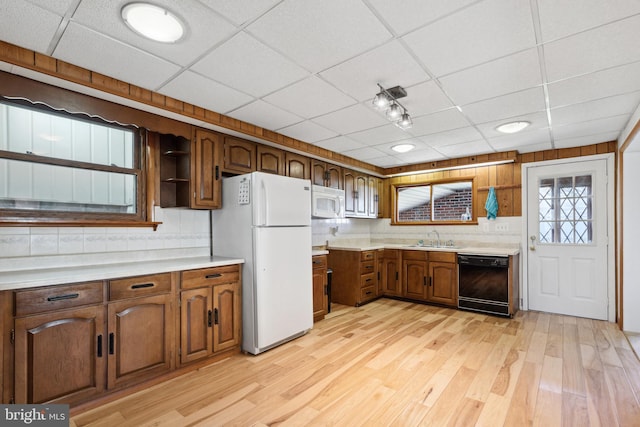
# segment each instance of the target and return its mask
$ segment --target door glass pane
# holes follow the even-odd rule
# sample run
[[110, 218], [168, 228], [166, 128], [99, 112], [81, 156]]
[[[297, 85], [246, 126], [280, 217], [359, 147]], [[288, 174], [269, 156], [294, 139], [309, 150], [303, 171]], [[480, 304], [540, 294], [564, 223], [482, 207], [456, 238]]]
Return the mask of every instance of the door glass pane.
[[540, 180], [538, 193], [539, 207], [539, 243], [580, 244], [590, 244], [593, 238], [592, 197], [592, 175], [585, 175], [544, 179]]

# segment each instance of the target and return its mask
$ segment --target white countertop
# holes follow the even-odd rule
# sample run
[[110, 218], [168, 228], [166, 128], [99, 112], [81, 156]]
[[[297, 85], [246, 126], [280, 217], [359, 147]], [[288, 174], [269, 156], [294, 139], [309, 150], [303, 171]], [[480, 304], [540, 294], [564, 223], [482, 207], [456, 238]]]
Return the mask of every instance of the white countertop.
[[312, 256], [322, 255], [326, 255], [330, 252], [328, 250], [314, 249], [312, 251]]
[[132, 263], [121, 263], [90, 265], [75, 267], [53, 268], [7, 272], [0, 273], [0, 291], [71, 283], [96, 280], [103, 280], [116, 278], [194, 269], [214, 267], [244, 263], [244, 259], [215, 256], [206, 256], [202, 257], [195, 257], [159, 260], [155, 261], [143, 261]]
[[423, 246], [404, 244], [385, 243], [383, 244], [370, 244], [361, 246], [355, 245], [329, 245], [329, 250], [366, 251], [366, 250], [389, 249], [415, 250], [430, 251], [438, 251], [455, 252], [459, 254], [472, 255], [484, 255], [505, 256], [516, 255], [520, 252], [519, 248], [491, 246], [483, 247], [462, 246], [462, 247], [455, 246], [451, 247], [441, 247]]

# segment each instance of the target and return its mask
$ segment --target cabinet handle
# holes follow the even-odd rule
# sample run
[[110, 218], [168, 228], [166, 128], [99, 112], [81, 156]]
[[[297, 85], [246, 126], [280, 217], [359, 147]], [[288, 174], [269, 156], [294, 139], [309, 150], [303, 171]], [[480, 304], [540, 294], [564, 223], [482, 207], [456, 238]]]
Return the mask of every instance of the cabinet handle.
[[429, 280], [429, 286], [432, 286], [432, 278], [430, 275]]
[[219, 171], [219, 167], [217, 164], [215, 167], [215, 180], [218, 180], [220, 175]]
[[154, 287], [155, 285], [155, 283], [146, 283], [142, 284], [138, 284], [131, 286], [131, 289], [138, 289]]
[[206, 275], [205, 278], [207, 279], [218, 278], [222, 276], [222, 274], [220, 273], [216, 273], [214, 274]]
[[219, 324], [219, 313], [217, 308], [215, 308], [214, 311], [214, 324]]
[[371, 295], [372, 293], [372, 291], [368, 291], [367, 290], [366, 295]]
[[212, 312], [210, 309], [208, 312], [208, 318], [207, 316], [208, 322], [207, 320], [208, 327], [211, 327], [212, 325]]
[[368, 282], [371, 282], [372, 280], [373, 279], [369, 278], [364, 281]]
[[396, 271], [395, 276], [395, 280], [398, 281], [399, 279], [399, 272]]
[[103, 348], [102, 339], [102, 335], [98, 335], [97, 338], [97, 357], [102, 357]]
[[110, 333], [109, 336], [109, 354], [112, 355], [114, 354], [114, 333]]
[[319, 260], [313, 260], [312, 263], [315, 264], [320, 264], [323, 262]]
[[74, 299], [79, 297], [79, 293], [74, 293], [72, 294], [68, 294], [56, 296], [49, 297], [48, 296], [47, 301], [51, 302], [63, 300]]

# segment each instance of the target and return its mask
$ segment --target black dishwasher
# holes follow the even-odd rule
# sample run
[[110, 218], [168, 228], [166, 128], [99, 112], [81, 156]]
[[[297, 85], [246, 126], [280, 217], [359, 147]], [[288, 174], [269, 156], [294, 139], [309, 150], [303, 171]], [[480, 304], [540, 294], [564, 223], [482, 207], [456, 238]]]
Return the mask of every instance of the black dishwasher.
[[458, 307], [462, 309], [510, 317], [509, 302], [509, 270], [509, 258], [500, 256], [464, 255], [458, 255], [459, 277]]

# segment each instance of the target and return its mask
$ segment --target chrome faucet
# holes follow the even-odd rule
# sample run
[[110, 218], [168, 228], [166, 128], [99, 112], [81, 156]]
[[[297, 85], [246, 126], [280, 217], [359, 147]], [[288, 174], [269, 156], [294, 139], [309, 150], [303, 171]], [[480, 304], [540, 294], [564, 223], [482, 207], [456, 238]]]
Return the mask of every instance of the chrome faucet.
[[436, 237], [436, 239], [434, 243], [435, 245], [435, 247], [440, 247], [440, 237], [438, 231], [435, 229], [429, 232], [428, 232], [427, 236], [428, 240], [432, 233], [435, 233]]

